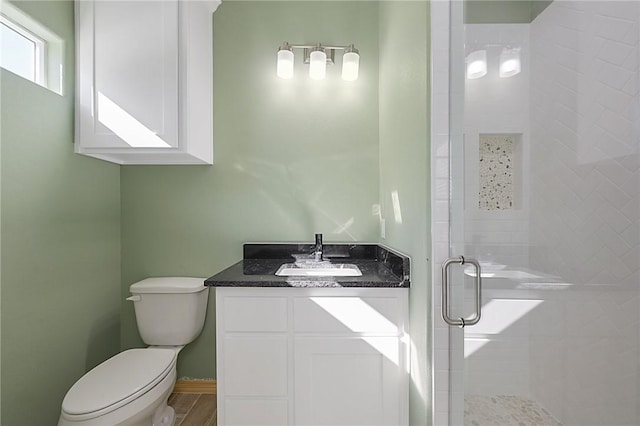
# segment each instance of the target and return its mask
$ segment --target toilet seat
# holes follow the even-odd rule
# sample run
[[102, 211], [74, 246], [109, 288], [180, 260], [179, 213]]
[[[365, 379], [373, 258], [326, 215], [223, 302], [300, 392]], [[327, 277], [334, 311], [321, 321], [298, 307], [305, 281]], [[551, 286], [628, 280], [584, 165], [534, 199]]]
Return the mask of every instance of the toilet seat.
[[177, 351], [173, 349], [153, 348], [145, 349], [131, 349], [120, 353], [102, 363], [87, 373], [73, 385], [64, 398], [62, 406], [63, 413], [72, 416], [79, 416], [85, 419], [101, 416], [119, 408], [142, 396], [164, 379], [175, 367], [177, 356]]

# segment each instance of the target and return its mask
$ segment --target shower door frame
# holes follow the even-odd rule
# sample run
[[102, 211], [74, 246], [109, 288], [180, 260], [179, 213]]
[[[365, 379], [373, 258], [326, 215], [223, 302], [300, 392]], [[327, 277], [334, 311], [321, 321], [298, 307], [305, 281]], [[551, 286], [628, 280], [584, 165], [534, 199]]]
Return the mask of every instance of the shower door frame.
[[[433, 375], [432, 398], [432, 425], [437, 426], [464, 425], [465, 387], [464, 329], [448, 325], [442, 318], [442, 267], [447, 259], [465, 256], [464, 230], [460, 226], [464, 221], [464, 196], [461, 190], [464, 184], [464, 132], [461, 120], [464, 114], [464, 85], [459, 85], [460, 81], [464, 82], [464, 0], [436, 0], [431, 2], [431, 188], [432, 252], [433, 264], [431, 280], [432, 284], [431, 300], [432, 324], [431, 354]], [[463, 278], [459, 269], [449, 288], [453, 300], [462, 301], [465, 296], [464, 285], [460, 285]]]
[[[431, 280], [432, 286], [431, 296], [432, 328], [431, 350], [432, 370], [431, 420], [434, 426], [447, 426], [451, 424], [461, 424], [464, 415], [463, 362], [463, 347], [454, 343], [457, 341], [462, 342], [462, 333], [444, 322], [441, 313], [441, 272], [442, 262], [450, 256], [457, 256], [464, 253], [450, 253], [450, 112], [450, 100], [451, 94], [450, 83], [451, 59], [450, 55], [451, 37], [451, 7], [462, 7], [462, 0], [435, 0], [430, 3], [431, 33], [431, 100], [431, 201], [432, 255], [433, 263]], [[457, 353], [461, 359], [450, 359], [457, 354], [451, 348], [459, 346]]]

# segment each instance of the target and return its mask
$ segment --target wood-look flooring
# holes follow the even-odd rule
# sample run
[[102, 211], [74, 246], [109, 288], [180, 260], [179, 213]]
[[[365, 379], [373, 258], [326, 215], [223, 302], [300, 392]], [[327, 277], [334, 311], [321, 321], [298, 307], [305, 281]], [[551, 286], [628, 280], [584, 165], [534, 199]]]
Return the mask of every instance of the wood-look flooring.
[[176, 419], [175, 426], [217, 426], [217, 403], [215, 394], [176, 393], [171, 393], [167, 404], [174, 408], [176, 415]]

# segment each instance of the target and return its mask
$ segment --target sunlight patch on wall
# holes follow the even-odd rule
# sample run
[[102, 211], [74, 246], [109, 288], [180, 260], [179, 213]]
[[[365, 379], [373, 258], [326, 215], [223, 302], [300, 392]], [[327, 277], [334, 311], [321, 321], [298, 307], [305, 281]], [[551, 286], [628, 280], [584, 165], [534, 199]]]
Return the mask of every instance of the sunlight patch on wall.
[[399, 197], [399, 195], [397, 190], [393, 190], [391, 193], [394, 216], [394, 219], [397, 224], [402, 224], [403, 220], [402, 219], [402, 212]]
[[[492, 341], [487, 335], [498, 335], [506, 329], [521, 319], [543, 302], [543, 300], [533, 299], [534, 300], [516, 299], [493, 299], [482, 307], [482, 320], [476, 325], [465, 330], [465, 338], [464, 357], [468, 357]], [[467, 334], [472, 335], [467, 338]]]

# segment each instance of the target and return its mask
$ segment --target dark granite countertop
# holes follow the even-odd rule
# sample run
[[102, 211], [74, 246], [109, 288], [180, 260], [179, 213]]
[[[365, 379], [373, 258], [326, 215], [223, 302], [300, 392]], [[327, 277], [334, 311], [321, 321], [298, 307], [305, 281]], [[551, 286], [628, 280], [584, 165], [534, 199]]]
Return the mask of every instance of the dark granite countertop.
[[320, 277], [276, 276], [276, 271], [282, 264], [295, 262], [297, 257], [308, 255], [315, 247], [310, 244], [284, 244], [247, 244], [243, 245], [244, 259], [206, 280], [205, 286], [238, 287], [386, 287], [405, 288], [410, 286], [409, 272], [410, 268], [409, 258], [382, 246], [373, 244], [324, 244], [324, 262], [354, 264], [361, 270], [362, 276], [353, 277], [329, 276]]

